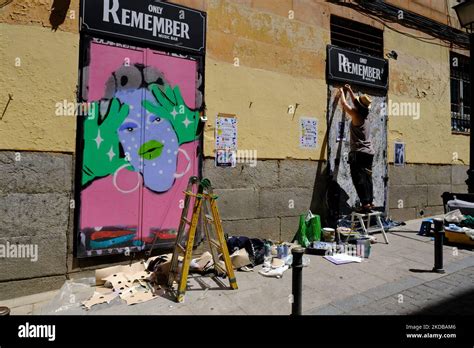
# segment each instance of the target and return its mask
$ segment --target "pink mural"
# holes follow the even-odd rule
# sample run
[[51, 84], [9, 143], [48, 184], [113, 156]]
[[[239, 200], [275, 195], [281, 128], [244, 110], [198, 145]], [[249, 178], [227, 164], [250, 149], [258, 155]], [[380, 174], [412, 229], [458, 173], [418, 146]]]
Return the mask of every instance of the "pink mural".
[[95, 101], [95, 113], [84, 121], [82, 183], [78, 256], [88, 256], [120, 253], [127, 249], [142, 250], [150, 245], [155, 235], [158, 234], [158, 246], [172, 243], [179, 224], [184, 190], [190, 176], [198, 176], [197, 139], [196, 132], [199, 116], [196, 103], [197, 61], [147, 49], [117, 47], [92, 41], [89, 52], [89, 61], [86, 85], [89, 102]]

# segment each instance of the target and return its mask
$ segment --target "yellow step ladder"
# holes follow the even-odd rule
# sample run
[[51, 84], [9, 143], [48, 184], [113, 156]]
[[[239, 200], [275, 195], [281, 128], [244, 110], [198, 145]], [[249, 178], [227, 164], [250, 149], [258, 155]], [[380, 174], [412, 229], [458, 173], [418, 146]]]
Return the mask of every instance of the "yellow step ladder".
[[[228, 277], [232, 289], [238, 288], [228, 250], [216, 201], [217, 197], [213, 192], [211, 184], [208, 179], [203, 179], [200, 183], [198, 178], [194, 176], [189, 179], [186, 191], [184, 191], [185, 197], [184, 205], [178, 230], [167, 283], [169, 289], [173, 289], [173, 284], [176, 280], [178, 284], [176, 299], [178, 303], [183, 301], [187, 285], [187, 281], [197, 227], [202, 209], [206, 209], [203, 218], [203, 224], [206, 237], [213, 260], [216, 276], [223, 275]], [[193, 210], [191, 219], [188, 219], [188, 215], [191, 198], [194, 198]], [[219, 255], [222, 255], [224, 262], [224, 267], [220, 264]], [[180, 268], [179, 261], [180, 256], [184, 257]], [[186, 232], [186, 225], [190, 228]], [[205, 214], [210, 209], [210, 214]]]

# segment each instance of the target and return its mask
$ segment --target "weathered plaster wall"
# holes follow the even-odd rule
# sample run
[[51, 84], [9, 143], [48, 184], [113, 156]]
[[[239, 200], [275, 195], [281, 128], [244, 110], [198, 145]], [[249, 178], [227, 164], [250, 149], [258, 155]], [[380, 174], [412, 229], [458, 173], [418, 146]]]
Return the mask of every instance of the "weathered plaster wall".
[[33, 25], [48, 28], [54, 27], [61, 31], [78, 33], [79, 11], [79, 0], [71, 0], [69, 6], [65, 6], [68, 1], [55, 1], [58, 5], [52, 8], [53, 0], [14, 0], [13, 2], [4, 7], [0, 11], [0, 22], [10, 24]]
[[[238, 148], [256, 150], [259, 158], [303, 158], [320, 159], [321, 142], [325, 131], [326, 96], [325, 69], [325, 48], [330, 39], [328, 29], [323, 30], [310, 23], [288, 18], [288, 11], [292, 9], [291, 1], [277, 1], [272, 3], [263, 1], [247, 2], [242, 6], [239, 2], [210, 0], [207, 5], [209, 25], [206, 73], [206, 101], [209, 121], [205, 133], [205, 156], [213, 156], [214, 148], [214, 131], [215, 117], [218, 112], [231, 113], [238, 115]], [[319, 118], [319, 148], [314, 151], [306, 151], [299, 149], [299, 116], [310, 116]], [[288, 106], [298, 104], [295, 115], [288, 114]], [[303, 11], [295, 8], [295, 18]]]
[[[206, 95], [209, 121], [206, 126], [205, 141], [205, 156], [212, 156], [214, 149], [214, 133], [215, 117], [218, 112], [233, 113], [238, 115], [238, 149], [257, 150], [258, 158], [305, 158], [318, 159], [325, 156], [325, 152], [321, 153], [321, 145], [326, 127], [324, 119], [327, 95], [325, 82], [321, 80], [310, 79], [250, 68], [243, 66], [235, 67], [231, 64], [223, 64], [208, 58], [207, 64]], [[318, 118], [319, 136], [317, 149], [308, 151], [299, 149], [299, 116], [309, 116]], [[299, 103], [295, 116], [288, 113], [288, 105]]]
[[[78, 35], [65, 32], [53, 32], [49, 29], [36, 26], [17, 25], [0, 23], [0, 48], [2, 64], [0, 66], [0, 111], [5, 113], [0, 121], [0, 149], [73, 152], [75, 145], [75, 133], [76, 118], [72, 116], [56, 116], [56, 103], [64, 100], [75, 102], [75, 90], [77, 82], [78, 49], [79, 39]], [[5, 110], [9, 94], [13, 95], [13, 99]]]
[[[174, 2], [208, 11], [208, 42], [206, 74], [206, 100], [209, 120], [205, 135], [205, 156], [213, 156], [214, 123], [217, 112], [236, 113], [239, 118], [239, 149], [257, 149], [259, 158], [275, 158], [318, 159], [327, 157], [321, 146], [325, 130], [326, 98], [325, 63], [326, 45], [330, 43], [329, 16], [333, 13], [382, 28], [381, 24], [348, 8], [324, 2], [305, 0], [180, 0]], [[56, 32], [51, 30], [53, 20], [49, 0], [15, 1], [0, 11], [0, 46], [4, 63], [0, 68], [0, 85], [3, 93], [0, 97], [0, 109], [5, 107], [10, 92], [14, 98], [0, 123], [0, 149], [74, 152], [75, 132], [75, 118], [55, 116], [55, 103], [64, 100], [73, 101], [77, 78], [79, 0], [73, 0]], [[407, 161], [411, 163], [443, 163], [466, 164], [468, 160], [468, 136], [452, 135], [450, 129], [448, 48], [421, 42], [385, 28], [385, 51], [397, 50], [399, 60], [390, 60], [390, 83], [389, 98], [394, 102], [421, 102], [421, 116], [418, 121], [407, 117], [391, 117], [389, 121], [389, 161], [393, 161], [393, 140], [401, 140], [407, 143]], [[300, 116], [318, 117], [320, 138], [318, 150], [301, 151], [298, 146], [298, 121]], [[288, 114], [288, 105], [299, 104], [295, 116]], [[14, 66], [17, 56], [21, 59], [21, 67]], [[294, 19], [289, 19], [289, 11], [293, 11]], [[422, 0], [418, 6], [427, 6]], [[442, 10], [434, 6], [435, 13]], [[233, 66], [238, 58], [239, 66]]]
[[[236, 113], [239, 117], [239, 147], [245, 149], [257, 149], [260, 158], [326, 158], [320, 157], [321, 143], [315, 152], [298, 150], [296, 140], [298, 115], [311, 115], [319, 119], [320, 135], [325, 133], [326, 93], [325, 68], [325, 46], [330, 43], [329, 22], [330, 12], [384, 29], [385, 52], [395, 50], [399, 55], [398, 60], [390, 60], [390, 80], [389, 99], [396, 103], [419, 103], [421, 112], [419, 120], [404, 116], [390, 117], [388, 159], [393, 163], [393, 141], [398, 140], [407, 142], [406, 160], [411, 163], [467, 164], [469, 142], [467, 136], [450, 134], [449, 49], [438, 45], [439, 41], [434, 44], [425, 43], [396, 32], [350, 9], [332, 4], [313, 1], [229, 1], [211, 0], [206, 4], [209, 18], [207, 76], [206, 87], [209, 123], [206, 131], [205, 156], [213, 156], [214, 119], [217, 112]], [[286, 113], [287, 106], [296, 102], [300, 104], [295, 119]], [[422, 13], [439, 19], [442, 8], [433, 4], [433, 9]], [[395, 25], [395, 29], [424, 37], [428, 35]], [[431, 6], [427, 2], [419, 1], [412, 10]], [[284, 144], [269, 142], [269, 139], [285, 139]], [[294, 10], [294, 20], [288, 20], [288, 10]], [[246, 128], [249, 119], [259, 126]], [[234, 66], [235, 58], [239, 59], [240, 68]], [[270, 135], [262, 134], [262, 128]], [[301, 97], [292, 102], [302, 92]], [[252, 100], [252, 108], [247, 108]]]
[[[389, 3], [400, 8], [405, 9], [410, 11], [432, 19], [444, 24], [450, 24], [459, 28], [459, 22], [456, 15], [454, 10], [451, 8], [458, 3], [457, 0], [449, 0], [445, 1], [437, 0], [386, 0]], [[446, 14], [449, 13], [449, 16]]]
[[390, 84], [388, 96], [392, 103], [419, 103], [420, 109], [419, 120], [415, 115], [409, 116], [389, 116], [389, 161], [393, 162], [394, 153], [393, 142], [397, 140], [406, 142], [406, 161], [410, 163], [459, 164], [467, 164], [469, 159], [469, 137], [451, 134], [450, 101], [450, 86], [449, 49], [440, 45], [425, 43], [418, 40], [401, 35], [387, 28], [384, 35], [386, 51], [395, 50], [398, 54], [398, 60], [390, 59]]

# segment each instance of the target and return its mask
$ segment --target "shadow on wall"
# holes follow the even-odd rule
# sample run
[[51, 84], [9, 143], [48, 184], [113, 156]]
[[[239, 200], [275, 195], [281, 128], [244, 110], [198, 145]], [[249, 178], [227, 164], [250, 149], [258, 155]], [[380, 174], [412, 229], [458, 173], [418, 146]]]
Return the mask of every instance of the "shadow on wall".
[[[330, 175], [327, 199], [329, 210], [329, 217], [328, 225], [331, 227], [336, 228], [338, 218], [342, 215], [347, 215], [351, 213], [351, 206], [347, 203], [350, 198], [348, 194], [340, 185], [337, 181], [339, 170], [341, 163], [341, 159], [344, 160], [342, 154], [342, 141], [340, 141], [337, 146], [336, 154], [333, 172]], [[338, 98], [334, 98], [333, 104], [331, 108], [332, 112], [329, 118], [327, 130], [327, 137], [329, 137], [329, 133], [333, 124], [335, 112], [339, 103], [340, 97]], [[331, 91], [328, 89], [328, 104], [331, 99]], [[343, 110], [343, 120], [346, 116]], [[328, 157], [329, 159], [329, 152]]]
[[321, 221], [324, 226], [328, 226], [329, 221], [328, 192], [329, 186], [327, 161], [323, 161], [324, 155], [327, 151], [330, 124], [328, 124], [322, 143], [315, 179], [314, 181], [312, 197], [310, 207], [311, 212], [320, 215]]
[[320, 160], [318, 161], [316, 173], [314, 182], [313, 186], [313, 190], [311, 202], [310, 207], [311, 212], [314, 214], [320, 215], [321, 221], [323, 225], [327, 226], [328, 213], [327, 202], [328, 173], [327, 172], [327, 162], [322, 160], [324, 152], [326, 148], [327, 144], [327, 131], [322, 143], [322, 147], [320, 155]]
[[53, 31], [56, 31], [60, 25], [64, 23], [68, 10], [69, 9], [71, 0], [54, 0], [51, 9], [51, 14], [49, 18], [50, 23]]

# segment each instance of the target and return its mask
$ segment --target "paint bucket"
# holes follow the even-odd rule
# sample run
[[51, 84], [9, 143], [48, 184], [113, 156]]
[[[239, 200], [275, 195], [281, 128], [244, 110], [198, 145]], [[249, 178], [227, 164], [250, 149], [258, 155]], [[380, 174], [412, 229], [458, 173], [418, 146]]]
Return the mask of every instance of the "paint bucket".
[[371, 245], [370, 243], [370, 239], [368, 238], [361, 238], [356, 241], [357, 249], [357, 256], [364, 258], [368, 258], [370, 254]]
[[264, 246], [265, 253], [264, 256], [264, 267], [268, 267], [267, 268], [271, 267], [272, 253], [272, 248], [270, 244], [271, 243], [265, 243]]
[[335, 240], [335, 229], [331, 228], [325, 228], [327, 227], [323, 228], [323, 237], [325, 242], [334, 242]]
[[283, 254], [283, 247], [282, 245], [278, 245], [277, 248], [277, 257], [278, 259], [282, 259], [284, 257]]
[[264, 249], [265, 253], [264, 256], [266, 257], [270, 257], [272, 256], [272, 252], [270, 243], [265, 243], [264, 245]]

